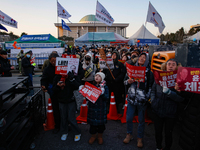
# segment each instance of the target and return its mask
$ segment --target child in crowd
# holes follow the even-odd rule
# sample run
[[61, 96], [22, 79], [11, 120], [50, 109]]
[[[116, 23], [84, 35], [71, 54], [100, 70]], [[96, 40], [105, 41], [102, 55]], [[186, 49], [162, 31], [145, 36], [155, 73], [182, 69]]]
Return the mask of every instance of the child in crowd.
[[107, 123], [107, 117], [106, 102], [109, 98], [109, 93], [108, 88], [105, 84], [104, 77], [105, 79], [105, 74], [101, 72], [99, 72], [95, 74], [95, 78], [94, 83], [95, 86], [101, 89], [102, 93], [101, 94], [95, 103], [93, 103], [89, 101], [88, 104], [88, 112], [87, 121], [89, 125], [90, 123], [90, 129], [89, 131], [91, 135], [91, 137], [89, 140], [89, 144], [93, 144], [93, 143], [96, 139], [98, 133], [98, 142], [100, 145], [103, 144], [103, 140], [102, 136], [105, 129], [105, 123]]

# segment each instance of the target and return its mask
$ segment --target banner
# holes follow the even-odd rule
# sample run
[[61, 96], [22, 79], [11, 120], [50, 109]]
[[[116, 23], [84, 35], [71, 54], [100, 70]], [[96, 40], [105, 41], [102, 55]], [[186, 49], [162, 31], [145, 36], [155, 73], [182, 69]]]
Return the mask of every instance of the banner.
[[62, 18], [67, 19], [70, 17], [72, 16], [64, 9], [65, 8], [61, 6], [59, 2], [57, 2], [57, 9], [58, 17]]
[[162, 17], [160, 15], [149, 1], [148, 15], [147, 13], [146, 23], [147, 22], [154, 24], [154, 26], [159, 28], [159, 31], [161, 34], [164, 29], [165, 27], [163, 20], [162, 22]]
[[[59, 48], [61, 48], [61, 43], [17, 43], [16, 46], [21, 48], [22, 49], [34, 49], [45, 48], [43, 49], [52, 48], [56, 48], [54, 47]], [[14, 49], [13, 44], [14, 43], [6, 43], [5, 45], [6, 49]]]
[[50, 36], [50, 34], [46, 34], [48, 35], [23, 35], [20, 39], [20, 41], [26, 42], [27, 41], [45, 41], [49, 40]]
[[79, 63], [79, 59], [77, 58], [61, 58], [57, 57], [56, 59], [56, 63], [55, 74], [66, 75], [67, 75], [68, 72], [73, 70], [74, 74], [77, 75], [78, 73]]
[[102, 91], [93, 85], [88, 82], [85, 82], [85, 84], [83, 88], [79, 91], [83, 96], [84, 97], [85, 97], [93, 103], [95, 103], [99, 97], [102, 92]]
[[114, 69], [114, 65], [113, 60], [112, 58], [107, 58], [105, 62], [105, 60], [104, 60], [100, 58], [99, 57], [99, 61], [100, 69], [108, 69], [107, 65], [106, 64], [107, 61], [107, 63], [110, 69]]
[[3, 30], [7, 31], [8, 33], [8, 31], [4, 26], [0, 24], [0, 29]]
[[126, 66], [128, 77], [134, 79], [134, 81], [141, 82], [145, 82], [145, 79], [146, 67], [134, 66], [127, 63], [126, 62]]
[[68, 30], [68, 31], [72, 32], [68, 25], [65, 23], [63, 19], [61, 19], [62, 21], [62, 27], [64, 30]]
[[18, 25], [17, 21], [16, 21], [9, 16], [4, 13], [0, 10], [0, 23], [6, 25], [16, 28], [17, 28], [17, 23]]
[[178, 70], [177, 75], [177, 79], [176, 81], [178, 85], [180, 90], [182, 91], [186, 91], [194, 93], [196, 93], [200, 94], [200, 81], [199, 83], [200, 75], [200, 68], [196, 68], [184, 67], [179, 67]]
[[174, 88], [175, 84], [175, 81], [177, 77], [177, 71], [158, 71], [154, 70], [153, 72], [155, 81], [156, 83], [157, 84], [163, 87], [165, 86], [166, 87], [170, 88]]
[[107, 10], [102, 6], [104, 5], [102, 5], [97, 1], [96, 9], [96, 13], [95, 18], [104, 23], [110, 26], [113, 24], [114, 20]]

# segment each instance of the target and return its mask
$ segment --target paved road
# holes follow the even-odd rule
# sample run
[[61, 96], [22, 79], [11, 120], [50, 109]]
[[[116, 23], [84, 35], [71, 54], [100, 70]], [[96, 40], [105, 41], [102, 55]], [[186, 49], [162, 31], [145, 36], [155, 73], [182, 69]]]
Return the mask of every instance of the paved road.
[[[103, 136], [104, 141], [104, 145], [98, 145], [97, 141], [92, 145], [87, 144], [90, 137], [89, 130], [89, 125], [85, 124], [79, 124], [82, 134], [81, 139], [78, 143], [73, 141], [74, 135], [73, 131], [69, 131], [69, 133], [68, 137], [66, 141], [61, 141], [60, 138], [60, 133], [56, 134], [53, 134], [52, 131], [45, 131], [41, 130], [40, 134], [35, 138], [34, 142], [36, 145], [35, 150], [74, 150], [78, 149], [93, 150], [133, 150], [138, 150], [136, 149], [145, 150], [154, 150], [156, 149], [155, 144], [154, 130], [154, 126], [153, 124], [147, 125], [146, 123], [145, 127], [144, 146], [143, 148], [137, 148], [136, 144], [137, 136], [137, 128], [138, 124], [136, 123], [133, 124], [133, 128], [134, 138], [129, 144], [125, 144], [122, 142], [126, 135], [126, 124], [123, 124], [119, 121], [109, 121], [106, 125], [106, 129]], [[173, 143], [172, 150], [181, 150], [181, 149], [178, 144], [179, 134], [181, 131], [181, 126], [178, 122], [174, 128], [173, 137], [174, 138]], [[41, 73], [36, 73], [36, 74], [33, 78], [33, 83], [35, 86], [39, 86], [40, 82], [40, 78]], [[19, 74], [14, 73], [13, 76], [18, 76]]]

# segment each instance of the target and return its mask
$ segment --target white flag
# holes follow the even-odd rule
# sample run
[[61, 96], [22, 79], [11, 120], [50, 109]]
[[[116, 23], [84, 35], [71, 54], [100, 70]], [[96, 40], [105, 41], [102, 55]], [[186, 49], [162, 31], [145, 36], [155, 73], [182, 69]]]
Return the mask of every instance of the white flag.
[[162, 17], [160, 15], [149, 1], [148, 15], [147, 13], [146, 23], [147, 22], [149, 22], [155, 24], [153, 25], [159, 28], [159, 32], [162, 33], [163, 29], [164, 31], [165, 26], [162, 20]]
[[61, 6], [59, 2], [57, 2], [57, 5], [58, 17], [62, 18], [67, 19], [72, 16]]
[[6, 25], [16, 28], [17, 28], [17, 23], [18, 25], [17, 21], [16, 21], [12, 18], [4, 13], [0, 10], [0, 23]]
[[104, 23], [110, 26], [113, 24], [114, 20], [107, 10], [97, 1], [96, 9], [96, 13], [95, 18]]

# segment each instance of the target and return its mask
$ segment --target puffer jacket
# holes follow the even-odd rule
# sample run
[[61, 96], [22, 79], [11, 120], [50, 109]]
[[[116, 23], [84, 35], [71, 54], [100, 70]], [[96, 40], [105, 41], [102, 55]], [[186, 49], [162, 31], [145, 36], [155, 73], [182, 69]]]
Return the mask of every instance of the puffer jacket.
[[151, 105], [152, 111], [156, 113], [159, 117], [164, 117], [175, 118], [177, 110], [178, 102], [182, 102], [184, 99], [184, 98], [178, 95], [176, 91], [172, 88], [171, 91], [172, 92], [168, 95], [164, 93], [163, 92], [163, 87], [159, 85], [154, 82], [153, 87], [152, 85], [151, 96]]
[[106, 102], [108, 101], [109, 97], [109, 91], [107, 86], [105, 84], [104, 88], [105, 90], [104, 94], [100, 95], [97, 101], [93, 105], [93, 103], [89, 101], [88, 104], [88, 108], [87, 123], [91, 125], [105, 125], [103, 124], [107, 123], [107, 111]]
[[[134, 82], [130, 85], [128, 84], [128, 80], [129, 78], [127, 74], [126, 75], [124, 81], [124, 85], [129, 85], [128, 91], [127, 94], [128, 94], [127, 101], [132, 104], [137, 105], [145, 105], [148, 100], [150, 97], [151, 87], [154, 81], [153, 74], [150, 69], [149, 64], [149, 58], [147, 54], [146, 56], [146, 60], [143, 66], [146, 67], [145, 82]], [[137, 61], [135, 65], [135, 66], [139, 66]]]

